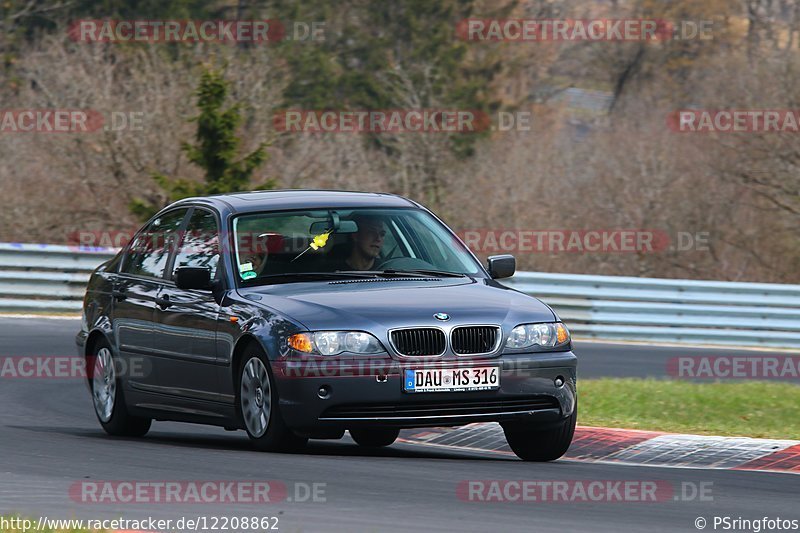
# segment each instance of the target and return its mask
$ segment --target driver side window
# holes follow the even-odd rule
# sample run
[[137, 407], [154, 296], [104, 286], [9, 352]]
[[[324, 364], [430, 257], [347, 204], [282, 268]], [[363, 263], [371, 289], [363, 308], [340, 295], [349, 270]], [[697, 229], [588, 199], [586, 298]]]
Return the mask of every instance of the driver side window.
[[219, 231], [217, 221], [213, 213], [202, 209], [195, 209], [188, 224], [174, 263], [174, 270], [182, 266], [210, 268], [211, 278], [215, 278], [220, 257], [219, 242]]

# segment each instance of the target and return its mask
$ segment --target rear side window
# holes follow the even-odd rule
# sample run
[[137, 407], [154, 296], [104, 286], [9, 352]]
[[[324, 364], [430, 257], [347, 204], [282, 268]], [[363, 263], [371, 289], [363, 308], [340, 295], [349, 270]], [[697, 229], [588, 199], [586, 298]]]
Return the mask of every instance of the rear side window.
[[210, 268], [212, 279], [216, 277], [217, 267], [220, 258], [218, 226], [214, 214], [208, 211], [196, 209], [191, 217], [176, 257], [174, 268], [185, 266]]
[[177, 243], [180, 228], [188, 210], [184, 209], [178, 209], [164, 214], [151, 222], [143, 231], [139, 233], [129, 249], [124, 262], [122, 272], [133, 275], [158, 278], [162, 278], [171, 252]]

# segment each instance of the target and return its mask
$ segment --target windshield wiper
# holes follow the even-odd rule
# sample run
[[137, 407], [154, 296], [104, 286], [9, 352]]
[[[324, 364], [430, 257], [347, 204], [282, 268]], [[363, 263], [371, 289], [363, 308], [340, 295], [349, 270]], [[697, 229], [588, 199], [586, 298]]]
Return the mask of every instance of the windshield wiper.
[[351, 278], [355, 279], [374, 278], [376, 277], [374, 273], [366, 272], [289, 272], [282, 273], [263, 275], [253, 279], [255, 285], [260, 284], [257, 282], [265, 282], [270, 280], [284, 282], [289, 282], [299, 280], [316, 279], [323, 280], [332, 279]]
[[463, 273], [430, 269], [421, 269], [399, 270], [394, 270], [390, 269], [383, 272], [394, 274], [400, 274], [409, 273], [425, 275], [430, 276], [453, 277], [457, 278], [466, 277], [467, 275]]
[[357, 273], [386, 276], [402, 276], [425, 277], [435, 276], [444, 277], [465, 277], [467, 274], [447, 271], [421, 269], [397, 270], [395, 269], [385, 269], [387, 270], [365, 271], [342, 271], [340, 272], [353, 274]]

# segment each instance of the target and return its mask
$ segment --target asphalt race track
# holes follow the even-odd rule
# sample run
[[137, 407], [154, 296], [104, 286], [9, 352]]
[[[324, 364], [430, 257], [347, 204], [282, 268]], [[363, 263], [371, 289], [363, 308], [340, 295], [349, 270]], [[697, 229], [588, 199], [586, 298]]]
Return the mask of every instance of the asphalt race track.
[[[0, 380], [0, 515], [15, 512], [36, 518], [165, 518], [229, 516], [277, 516], [279, 531], [609, 531], [697, 531], [695, 521], [699, 516], [708, 520], [706, 530], [713, 531], [713, 517], [800, 519], [797, 499], [800, 492], [800, 476], [790, 474], [628, 466], [562, 461], [549, 464], [527, 464], [515, 459], [427, 449], [420, 445], [397, 444], [377, 452], [361, 450], [347, 436], [340, 441], [313, 441], [303, 453], [283, 455], [251, 452], [245, 433], [200, 426], [158, 422], [143, 439], [113, 439], [105, 435], [95, 419], [87, 389], [79, 379], [0, 379]], [[684, 483], [710, 486], [713, 501], [607, 502], [528, 502], [506, 503], [466, 502], [459, 498], [457, 488], [463, 480], [581, 480], [654, 481], [678, 487]], [[85, 503], [70, 497], [70, 488], [79, 482], [108, 481], [278, 481], [287, 486], [287, 500], [265, 504]], [[664, 377], [666, 360], [677, 355], [721, 354], [721, 350], [584, 343], [576, 343], [580, 377], [621, 376]], [[0, 356], [72, 355], [78, 322], [72, 320], [0, 319]], [[316, 502], [303, 501], [311, 484], [322, 484]], [[748, 356], [767, 353], [747, 351]]]

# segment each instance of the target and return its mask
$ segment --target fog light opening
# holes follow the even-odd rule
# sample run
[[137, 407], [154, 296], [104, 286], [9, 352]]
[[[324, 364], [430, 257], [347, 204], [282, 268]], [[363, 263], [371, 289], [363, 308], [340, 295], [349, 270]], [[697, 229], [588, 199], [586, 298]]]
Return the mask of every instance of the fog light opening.
[[563, 377], [561, 376], [559, 376], [555, 378], [554, 383], [555, 387], [560, 388], [564, 385], [565, 381]]
[[318, 395], [320, 399], [326, 399], [330, 397], [331, 391], [330, 387], [326, 385], [324, 385], [320, 387], [318, 391]]

